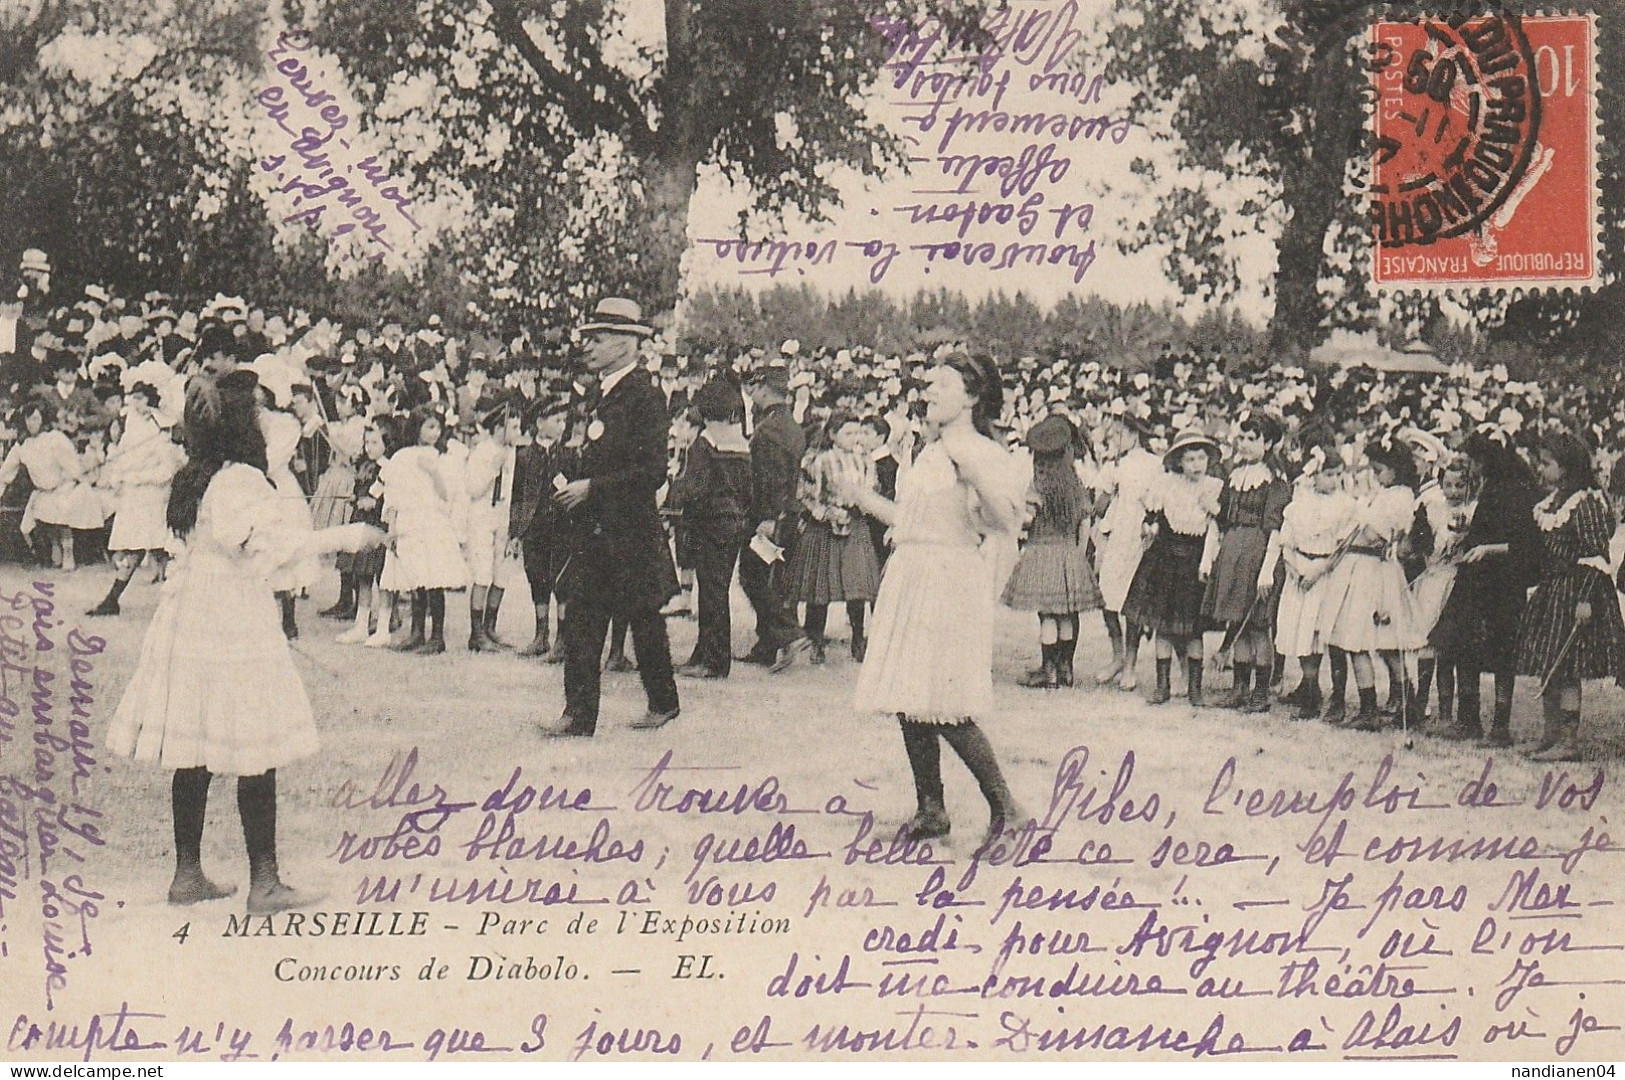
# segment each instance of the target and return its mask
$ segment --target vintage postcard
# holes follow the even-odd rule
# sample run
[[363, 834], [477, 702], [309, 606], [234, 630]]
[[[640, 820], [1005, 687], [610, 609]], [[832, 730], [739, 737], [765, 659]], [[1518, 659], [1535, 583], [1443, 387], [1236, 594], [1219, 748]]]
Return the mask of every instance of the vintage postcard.
[[1620, 764], [1625, 740], [1625, 397], [1620, 382], [1624, 6], [1228, 0], [601, 0], [308, 0], [106, 3], [0, 4], [0, 1059], [15, 1063], [630, 1061], [1504, 1062], [1589, 1066], [1625, 1052]]

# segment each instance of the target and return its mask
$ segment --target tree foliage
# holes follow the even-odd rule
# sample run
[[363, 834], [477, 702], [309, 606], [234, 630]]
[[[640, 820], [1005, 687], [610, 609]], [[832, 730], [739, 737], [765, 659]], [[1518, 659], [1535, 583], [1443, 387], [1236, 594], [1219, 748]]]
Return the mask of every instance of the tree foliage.
[[[316, 0], [272, 6], [260, 0], [37, 0], [0, 20], [0, 181], [24, 231], [6, 238], [7, 249], [45, 245], [68, 281], [103, 280], [133, 292], [157, 287], [183, 294], [246, 290], [271, 299], [334, 300], [334, 277], [376, 282], [381, 303], [458, 304], [455, 315], [513, 325], [565, 321], [602, 291], [628, 291], [657, 311], [677, 300], [689, 207], [702, 171], [712, 171], [750, 194], [743, 229], [791, 214], [818, 221], [838, 200], [837, 173], [879, 174], [904, 162], [902, 146], [865, 108], [889, 47], [875, 27], [890, 19], [944, 18], [955, 28], [973, 23], [981, 7], [969, 0], [666, 0], [658, 8], [608, 0]], [[308, 19], [313, 57], [360, 107], [362, 127], [419, 206], [434, 208], [437, 225], [414, 261], [379, 272], [339, 264], [320, 239], [278, 221], [257, 168], [255, 93], [266, 84], [266, 52], [276, 42], [284, 9]]]

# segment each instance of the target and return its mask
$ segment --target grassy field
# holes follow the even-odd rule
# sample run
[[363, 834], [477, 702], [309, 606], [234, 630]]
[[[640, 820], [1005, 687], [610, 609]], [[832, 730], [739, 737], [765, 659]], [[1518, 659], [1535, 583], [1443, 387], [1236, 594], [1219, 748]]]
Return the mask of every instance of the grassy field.
[[[1620, 1024], [1619, 986], [1580, 986], [1614, 964], [1610, 950], [1535, 955], [1547, 982], [1495, 1009], [1490, 999], [1519, 956], [1516, 940], [1491, 957], [1469, 949], [1485, 918], [1502, 917], [1509, 873], [1530, 864], [1583, 899], [1573, 943], [1619, 944], [1619, 856], [1599, 849], [1565, 864], [1460, 859], [1360, 860], [1370, 837], [1534, 835], [1553, 852], [1619, 816], [1621, 796], [1614, 782], [1625, 695], [1610, 686], [1587, 698], [1588, 763], [1556, 770], [1442, 741], [1339, 731], [1318, 723], [1145, 702], [1110, 690], [1026, 691], [1012, 681], [1037, 659], [1036, 626], [1024, 616], [1001, 614], [996, 653], [997, 714], [986, 726], [1023, 805], [1053, 828], [1053, 851], [1034, 854], [1033, 838], [973, 861], [987, 813], [969, 774], [944, 750], [953, 833], [928, 862], [886, 843], [913, 811], [913, 794], [896, 724], [852, 713], [853, 664], [840, 641], [823, 667], [800, 665], [779, 677], [742, 664], [728, 681], [682, 682], [683, 716], [658, 733], [628, 730], [645, 705], [636, 674], [607, 674], [599, 735], [594, 740], [546, 741], [534, 729], [560, 713], [562, 668], [508, 656], [468, 655], [466, 596], [450, 595], [449, 653], [415, 658], [332, 643], [342, 625], [315, 617], [334, 583], [300, 605], [299, 665], [323, 731], [321, 754], [280, 772], [280, 845], [285, 878], [328, 893], [323, 909], [429, 910], [441, 936], [409, 942], [238, 940], [241, 898], [180, 911], [162, 903], [172, 859], [167, 773], [121, 760], [103, 760], [86, 788], [106, 842], [74, 868], [103, 899], [56, 995], [59, 1018], [158, 1001], [167, 1028], [252, 1027], [263, 1051], [282, 1023], [381, 1016], [425, 1050], [431, 1031], [482, 1025], [490, 1042], [521, 1052], [546, 999], [547, 1056], [661, 1056], [658, 1041], [599, 1044], [602, 1031], [686, 1032], [678, 1057], [723, 1056], [732, 1035], [771, 1011], [777, 1057], [832, 1053], [808, 1027], [904, 1025], [916, 1006], [959, 1011], [956, 1047], [901, 1033], [893, 1052], [923, 1056], [1037, 1052], [1021, 1024], [1081, 1023], [1084, 1015], [1183, 1016], [1197, 1000], [1080, 998], [1075, 1009], [1037, 1003], [1019, 1020], [984, 994], [948, 999], [851, 989], [763, 1004], [794, 951], [797, 979], [849, 957], [851, 982], [931, 969], [963, 991], [1023, 969], [1055, 980], [1079, 957], [1011, 947], [1011, 934], [1086, 932], [1114, 945], [1129, 938], [1144, 912], [1048, 905], [1020, 886], [1131, 892], [1199, 925], [1299, 926], [1344, 872], [1361, 906], [1325, 915], [1348, 979], [1390, 957], [1376, 954], [1391, 929], [1436, 932], [1460, 957], [1415, 973], [1418, 984], [1476, 986], [1474, 998], [1447, 998], [1466, 1020], [1456, 1056], [1547, 1057], [1577, 1006]], [[447, 994], [282, 979], [277, 964], [399, 962], [406, 983], [432, 954], [465, 976], [476, 953], [503, 963], [560, 956], [595, 981], [553, 989], [464, 978]], [[1331, 794], [1347, 773], [1358, 788], [1342, 863], [1305, 866], [1312, 816], [1245, 814], [1237, 792]], [[96, 668], [92, 727], [98, 740], [131, 668], [158, 591], [140, 575], [118, 620], [78, 620], [109, 642]], [[1228, 1025], [1280, 1026], [1284, 1000], [1335, 1054], [1357, 1028], [1358, 1004], [1281, 992], [1228, 1003]], [[653, 907], [672, 915], [789, 917], [791, 936], [710, 943], [608, 929]], [[590, 809], [516, 812], [504, 863], [475, 842], [483, 808], [403, 818], [428, 806], [488, 802], [517, 767], [538, 798]], [[25, 884], [12, 908], [0, 979], [42, 1016], [38, 891]], [[218, 880], [246, 886], [246, 865], [230, 781], [214, 785], [204, 860]], [[450, 903], [452, 878], [573, 887], [602, 905], [547, 904], [537, 885], [529, 903]], [[536, 858], [549, 844], [586, 843], [601, 807], [615, 841], [645, 844], [641, 862]], [[67, 628], [105, 592], [109, 572], [95, 568], [55, 579]], [[1187, 958], [1085, 957], [1106, 976], [1160, 971], [1192, 983]], [[1213, 966], [1272, 991], [1283, 978], [1281, 958], [1239, 956]], [[735, 982], [675, 983], [663, 969], [710, 951]], [[512, 643], [529, 639], [531, 614], [522, 589], [509, 594], [499, 632]], [[1488, 767], [1507, 805], [1462, 810], [1457, 796]], [[1513, 1018], [1550, 1031], [1515, 1052], [1488, 1031]], [[1087, 619], [1077, 670], [1092, 674], [1106, 653], [1099, 620]], [[939, 915], [964, 937], [958, 950], [919, 943]], [[1532, 739], [1539, 708], [1521, 684], [1514, 732]], [[1423, 894], [1414, 908], [1381, 899], [1397, 871]], [[1462, 911], [1423, 906], [1431, 888], [1470, 892]], [[713, 794], [716, 813], [676, 812], [689, 787]], [[693, 646], [694, 623], [670, 621], [677, 660]], [[360, 902], [381, 876], [402, 888], [391, 903]], [[750, 613], [736, 598], [735, 651], [749, 644]], [[1590, 1050], [1621, 1050], [1617, 1031], [1586, 1035]], [[14, 745], [1, 758], [9, 775], [26, 774], [27, 760]], [[571, 935], [563, 924], [583, 911], [605, 925]], [[870, 935], [881, 927], [913, 936], [908, 950]], [[13, 593], [28, 579], [4, 567], [0, 586]], [[1249, 1043], [1276, 1046], [1292, 1034], [1266, 1030]], [[312, 1043], [303, 1056], [343, 1056], [343, 1048]], [[519, 920], [552, 918], [540, 936]]]

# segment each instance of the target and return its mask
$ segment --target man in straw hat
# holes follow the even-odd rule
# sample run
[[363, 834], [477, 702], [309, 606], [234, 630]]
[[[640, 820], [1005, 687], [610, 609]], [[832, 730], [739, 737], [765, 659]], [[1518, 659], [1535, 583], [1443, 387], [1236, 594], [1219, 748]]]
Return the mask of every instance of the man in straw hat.
[[571, 551], [557, 583], [557, 593], [570, 607], [563, 629], [566, 651], [564, 712], [556, 723], [542, 726], [543, 733], [554, 737], [591, 736], [596, 729], [600, 697], [600, 659], [612, 617], [629, 624], [649, 711], [631, 726], [643, 730], [658, 729], [678, 716], [680, 708], [665, 624], [659, 610], [679, 590], [675, 568], [656, 503], [656, 494], [665, 483], [670, 420], [663, 395], [637, 363], [639, 342], [653, 334], [635, 301], [611, 297], [599, 302], [591, 321], [579, 328], [585, 342], [586, 368], [598, 385], [592, 397], [579, 477], [560, 486], [553, 499], [570, 514]]

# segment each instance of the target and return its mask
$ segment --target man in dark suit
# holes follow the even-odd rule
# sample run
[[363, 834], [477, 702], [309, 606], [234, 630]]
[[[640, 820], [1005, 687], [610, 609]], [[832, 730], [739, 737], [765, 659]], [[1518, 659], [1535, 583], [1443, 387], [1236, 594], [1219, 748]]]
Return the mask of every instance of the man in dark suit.
[[[756, 530], [740, 551], [739, 581], [756, 614], [757, 643], [742, 660], [769, 666], [775, 673], [786, 669], [810, 644], [796, 620], [795, 603], [783, 596], [782, 569], [787, 564], [799, 510], [797, 498], [801, 460], [806, 448], [805, 434], [793, 418], [789, 404], [789, 372], [783, 365], [771, 365], [752, 372], [748, 387], [754, 409], [754, 428], [750, 441], [753, 480], [752, 515]], [[784, 549], [784, 559], [768, 564], [749, 544], [758, 535]]]
[[629, 626], [648, 703], [648, 713], [631, 725], [638, 730], [656, 729], [676, 718], [680, 709], [666, 629], [660, 609], [678, 590], [677, 576], [656, 503], [656, 494], [665, 483], [670, 422], [664, 396], [637, 363], [639, 339], [652, 335], [636, 302], [615, 298], [600, 301], [592, 321], [582, 327], [588, 372], [597, 380], [598, 390], [582, 449], [580, 475], [557, 491], [553, 499], [570, 514], [571, 550], [555, 589], [569, 608], [563, 631], [566, 646], [564, 712], [556, 723], [541, 728], [549, 736], [591, 736], [597, 726], [600, 693], [600, 658], [612, 618], [623, 618]]

